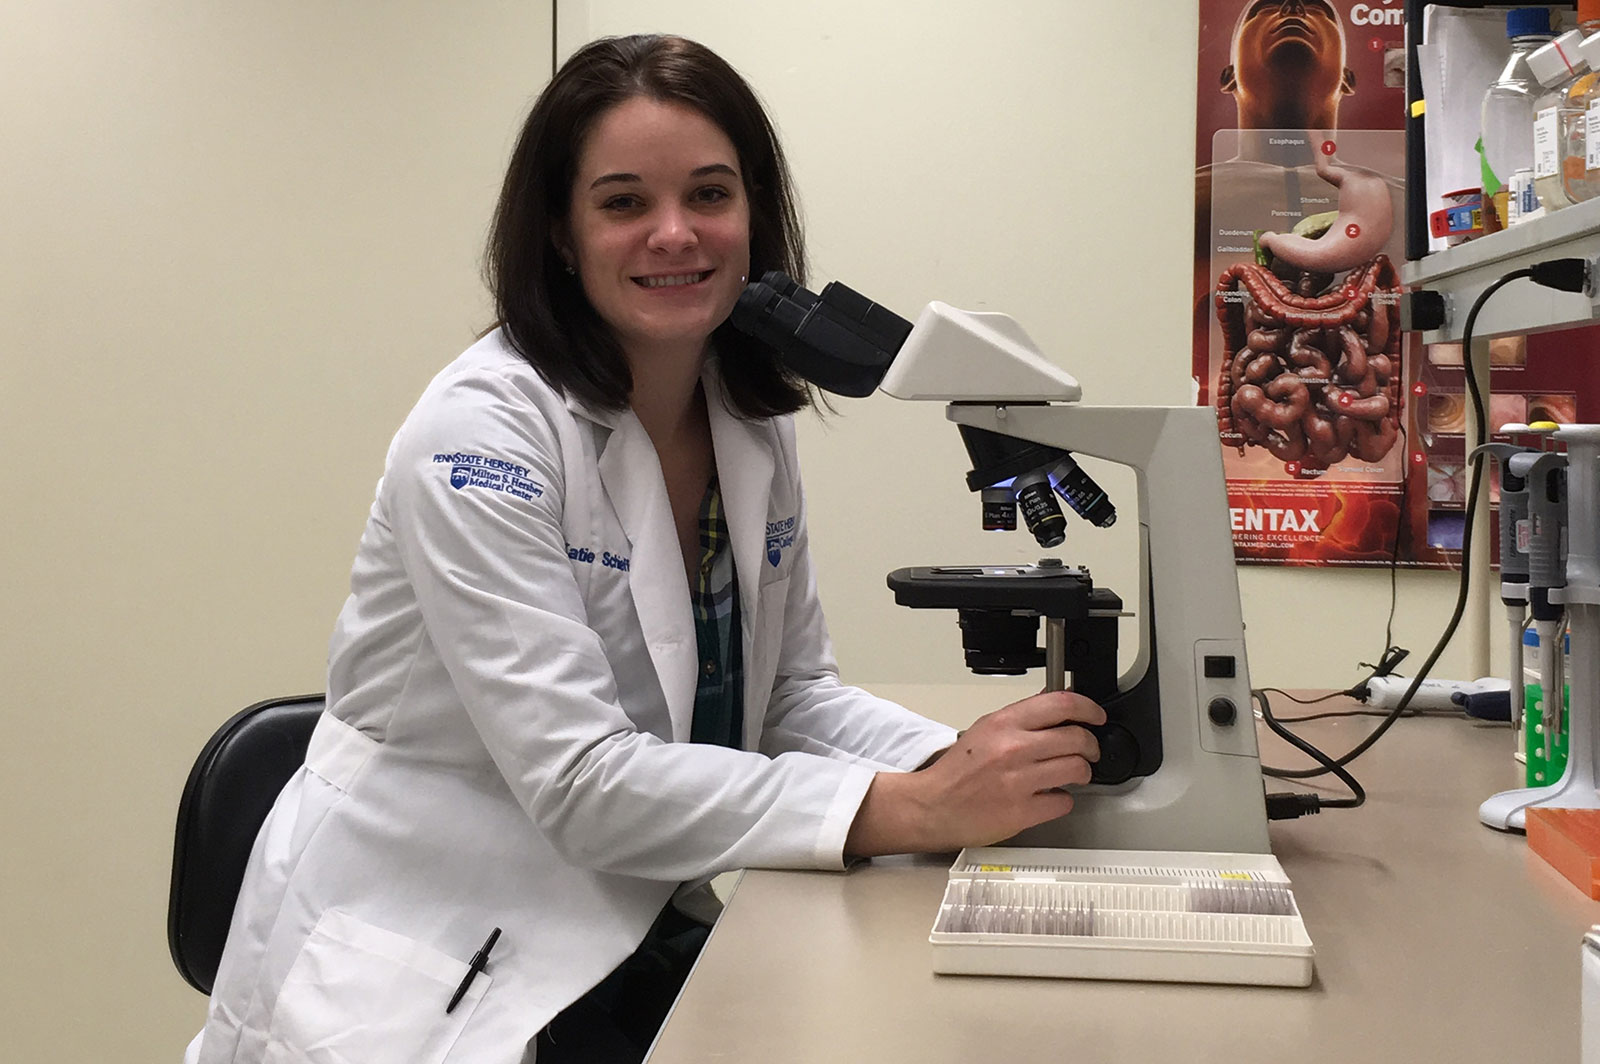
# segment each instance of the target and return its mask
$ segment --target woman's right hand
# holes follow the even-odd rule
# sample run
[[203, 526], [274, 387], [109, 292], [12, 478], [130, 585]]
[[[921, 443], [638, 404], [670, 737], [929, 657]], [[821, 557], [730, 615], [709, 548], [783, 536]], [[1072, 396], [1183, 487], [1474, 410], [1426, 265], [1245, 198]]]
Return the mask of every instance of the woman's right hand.
[[1048, 692], [1026, 698], [983, 717], [961, 734], [955, 744], [929, 765], [914, 773], [879, 773], [871, 785], [847, 837], [845, 852], [853, 857], [912, 852], [942, 852], [995, 843], [1029, 827], [1069, 813], [1073, 797], [1059, 788], [1087, 783], [1099, 750], [1095, 737], [1083, 725], [1104, 724], [1105, 710], [1084, 696], [1070, 692]]

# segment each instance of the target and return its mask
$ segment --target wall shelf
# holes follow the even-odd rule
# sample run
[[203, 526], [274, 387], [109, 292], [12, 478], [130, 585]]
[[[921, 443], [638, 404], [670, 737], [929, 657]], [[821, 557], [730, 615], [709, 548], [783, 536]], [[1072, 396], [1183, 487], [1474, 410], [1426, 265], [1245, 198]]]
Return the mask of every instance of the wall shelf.
[[[1459, 342], [1470, 306], [1484, 289], [1510, 271], [1549, 259], [1571, 257], [1600, 261], [1600, 199], [1586, 201], [1403, 265], [1400, 278], [1409, 290], [1430, 289], [1444, 294], [1448, 313], [1443, 329], [1422, 333], [1423, 343]], [[1488, 302], [1478, 316], [1474, 337], [1538, 333], [1600, 322], [1595, 299], [1588, 294], [1560, 292], [1523, 279], [1511, 283]]]

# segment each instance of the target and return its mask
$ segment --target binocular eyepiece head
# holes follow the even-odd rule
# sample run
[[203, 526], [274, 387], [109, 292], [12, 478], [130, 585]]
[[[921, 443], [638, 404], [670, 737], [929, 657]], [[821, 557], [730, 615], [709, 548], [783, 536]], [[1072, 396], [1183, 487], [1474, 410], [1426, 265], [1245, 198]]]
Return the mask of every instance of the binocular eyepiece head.
[[867, 397], [877, 388], [911, 330], [912, 324], [838, 282], [830, 282], [820, 294], [814, 294], [780, 271], [768, 271], [760, 281], [748, 285], [736, 303], [731, 320], [734, 328], [773, 347], [786, 367], [816, 386], [848, 398]]

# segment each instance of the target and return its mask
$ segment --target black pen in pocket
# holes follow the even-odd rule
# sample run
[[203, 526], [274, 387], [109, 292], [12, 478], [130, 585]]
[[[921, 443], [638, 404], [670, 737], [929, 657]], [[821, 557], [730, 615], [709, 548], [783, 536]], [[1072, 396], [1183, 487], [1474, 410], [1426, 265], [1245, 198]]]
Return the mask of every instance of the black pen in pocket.
[[476, 975], [485, 969], [489, 955], [501, 933], [501, 928], [495, 927], [483, 945], [472, 958], [468, 965], [468, 969], [463, 979], [456, 989], [445, 1010], [446, 1014], [450, 1014], [462, 999]]

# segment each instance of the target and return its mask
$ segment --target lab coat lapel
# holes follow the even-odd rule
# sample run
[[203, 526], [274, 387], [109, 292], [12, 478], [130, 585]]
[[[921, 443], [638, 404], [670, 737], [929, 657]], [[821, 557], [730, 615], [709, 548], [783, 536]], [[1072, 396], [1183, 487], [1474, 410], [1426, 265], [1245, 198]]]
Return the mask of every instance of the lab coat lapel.
[[627, 579], [648, 650], [665, 696], [675, 741], [686, 741], [690, 733], [696, 686], [696, 650], [689, 590], [659, 460], [646, 431], [630, 410], [616, 418], [615, 427], [598, 461], [601, 482], [630, 542], [631, 560]]
[[730, 534], [738, 586], [741, 617], [743, 659], [747, 681], [744, 702], [746, 738], [759, 733], [760, 719], [754, 709], [766, 702], [749, 689], [748, 682], [756, 679], [750, 665], [755, 659], [754, 634], [761, 630], [756, 613], [764, 559], [766, 522], [775, 464], [769, 442], [755, 430], [754, 423], [737, 418], [726, 406], [719, 388], [707, 383], [708, 405], [719, 484]]

